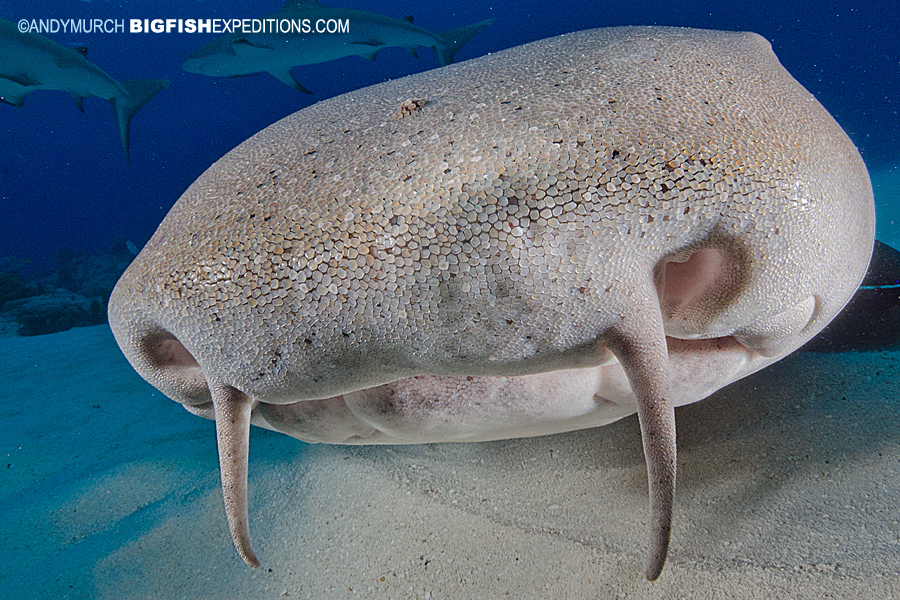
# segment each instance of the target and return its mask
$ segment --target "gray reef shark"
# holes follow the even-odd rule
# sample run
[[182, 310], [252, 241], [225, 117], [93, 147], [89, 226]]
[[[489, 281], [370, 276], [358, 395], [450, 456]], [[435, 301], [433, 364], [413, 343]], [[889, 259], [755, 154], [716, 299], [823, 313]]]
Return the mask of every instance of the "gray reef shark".
[[140, 79], [124, 81], [117, 81], [85, 57], [83, 48], [77, 50], [65, 47], [39, 34], [20, 32], [16, 24], [0, 18], [0, 101], [20, 107], [27, 95], [36, 90], [58, 90], [67, 92], [75, 102], [78, 109], [83, 112], [83, 98], [94, 96], [108, 100], [115, 111], [120, 137], [126, 157], [130, 162], [129, 143], [129, 128], [132, 116], [151, 98], [170, 84], [166, 79]]
[[288, 0], [283, 8], [259, 20], [308, 20], [312, 25], [320, 19], [349, 20], [349, 33], [248, 33], [240, 31], [224, 34], [190, 54], [182, 65], [187, 72], [213, 76], [236, 77], [267, 72], [288, 85], [306, 93], [312, 93], [293, 77], [289, 69], [295, 66], [319, 63], [356, 55], [374, 60], [379, 49], [386, 47], [404, 47], [414, 56], [418, 47], [434, 48], [441, 66], [452, 63], [455, 53], [483, 29], [492, 23], [491, 19], [436, 34], [413, 24], [412, 17], [398, 19], [364, 11], [322, 6], [317, 0]]

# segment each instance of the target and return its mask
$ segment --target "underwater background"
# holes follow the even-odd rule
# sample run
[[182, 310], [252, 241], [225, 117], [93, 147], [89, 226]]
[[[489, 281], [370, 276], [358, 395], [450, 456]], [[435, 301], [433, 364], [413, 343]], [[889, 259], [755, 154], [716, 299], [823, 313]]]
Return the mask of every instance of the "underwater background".
[[[98, 33], [49, 36], [65, 46], [87, 46], [87, 57], [116, 79], [167, 78], [173, 83], [139, 110], [131, 127], [131, 166], [124, 160], [113, 113], [105, 100], [87, 98], [81, 115], [65, 92], [32, 92], [21, 109], [0, 104], [0, 197], [3, 214], [0, 255], [30, 260], [26, 270], [53, 268], [60, 250], [107, 252], [115, 238], [130, 240], [140, 249], [188, 184], [226, 152], [271, 123], [313, 103], [338, 94], [439, 66], [432, 50], [422, 48], [418, 60], [399, 47], [382, 49], [373, 63], [357, 56], [293, 69], [296, 76], [314, 95], [302, 94], [266, 74], [235, 79], [215, 78], [184, 72], [180, 64], [190, 52], [216, 37], [210, 34], [162, 34]], [[415, 16], [415, 24], [435, 32], [494, 17], [497, 21], [461, 49], [457, 61], [575, 30], [620, 25], [667, 25], [757, 32], [770, 41], [783, 66], [830, 111], [859, 149], [874, 177], [879, 208], [878, 239], [900, 245], [897, 193], [880, 189], [900, 165], [900, 6], [893, 2], [812, 1], [756, 2], [588, 2], [486, 2], [469, 0], [400, 2], [371, 0], [335, 1], [330, 4], [398, 17]], [[23, 18], [236, 18], [263, 16], [280, 8], [282, 2], [152, 2], [148, 0], [48, 2], [5, 0], [0, 7], [0, 16], [13, 21]]]
[[[246, 138], [293, 112], [335, 95], [439, 66], [433, 50], [382, 49], [374, 62], [354, 56], [291, 71], [313, 94], [303, 94], [267, 74], [230, 79], [187, 73], [180, 67], [186, 55], [214, 38], [213, 34], [48, 34], [64, 47], [87, 47], [87, 58], [116, 79], [165, 78], [172, 83], [138, 111], [131, 124], [130, 165], [122, 151], [113, 110], [100, 98], [87, 98], [82, 114], [64, 91], [35, 91], [18, 107], [0, 103], [0, 334], [0, 426], [5, 464], [0, 465], [0, 540], [11, 557], [0, 568], [0, 598], [324, 598], [655, 597], [772, 597], [775, 589], [789, 597], [900, 598], [900, 511], [900, 322], [899, 261], [885, 249], [878, 301], [867, 307], [880, 342], [819, 349], [844, 352], [801, 353], [678, 413], [681, 478], [672, 559], [657, 589], [640, 579], [646, 510], [646, 474], [636, 424], [630, 419], [599, 430], [493, 444], [384, 449], [316, 447], [254, 428], [251, 458], [251, 516], [265, 563], [261, 571], [246, 570], [232, 549], [223, 512], [212, 423], [192, 416], [142, 381], [123, 358], [103, 322], [110, 286], [188, 186], [211, 164]], [[877, 240], [900, 250], [900, 6], [897, 2], [769, 1], [758, 2], [327, 0], [322, 3], [401, 18], [411, 14], [418, 25], [435, 33], [490, 18], [497, 19], [456, 54], [457, 62], [566, 32], [619, 25], [661, 25], [753, 31], [767, 38], [785, 68], [824, 105], [856, 144], [871, 173], [877, 208]], [[280, 9], [281, 1], [1, 1], [0, 19], [255, 18]], [[20, 309], [27, 297], [66, 287], [93, 302], [78, 315], [33, 322]], [[285, 497], [303, 507], [287, 510]]]

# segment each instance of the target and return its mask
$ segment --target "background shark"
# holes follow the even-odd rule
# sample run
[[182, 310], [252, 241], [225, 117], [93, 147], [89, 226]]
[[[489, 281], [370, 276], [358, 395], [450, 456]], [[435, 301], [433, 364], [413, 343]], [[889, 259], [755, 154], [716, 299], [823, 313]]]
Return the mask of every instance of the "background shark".
[[282, 9], [266, 16], [262, 19], [309, 19], [312, 24], [321, 19], [349, 20], [351, 30], [346, 34], [292, 33], [230, 33], [222, 35], [190, 54], [183, 64], [185, 71], [212, 76], [233, 77], [267, 72], [288, 85], [306, 93], [312, 93], [296, 80], [290, 72], [291, 67], [324, 62], [355, 55], [374, 60], [379, 49], [393, 46], [406, 48], [414, 57], [418, 47], [433, 47], [442, 66], [452, 63], [455, 53], [483, 29], [492, 23], [491, 19], [436, 34], [413, 24], [412, 17], [397, 19], [359, 10], [325, 7], [315, 0], [288, 0]]
[[32, 33], [21, 33], [16, 24], [0, 18], [0, 101], [20, 107], [27, 95], [36, 90], [59, 90], [67, 92], [74, 100], [79, 110], [83, 112], [83, 98], [93, 96], [105, 99], [111, 103], [116, 114], [121, 141], [126, 157], [130, 162], [129, 143], [129, 127], [132, 116], [151, 98], [169, 85], [169, 81], [162, 79], [140, 79], [119, 82], [91, 62], [78, 50], [67, 48], [43, 36]]

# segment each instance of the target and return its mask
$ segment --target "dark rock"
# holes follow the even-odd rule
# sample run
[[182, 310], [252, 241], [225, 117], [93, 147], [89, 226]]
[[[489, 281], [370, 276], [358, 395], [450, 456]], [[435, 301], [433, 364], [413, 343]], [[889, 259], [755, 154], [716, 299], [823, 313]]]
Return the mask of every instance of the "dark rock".
[[868, 351], [900, 348], [900, 251], [876, 240], [872, 259], [866, 276], [860, 288], [842, 312], [821, 332], [802, 348], [806, 351], [821, 352], [839, 352], [853, 350]]
[[0, 271], [0, 308], [8, 301], [26, 297], [34, 294], [33, 290], [27, 287], [25, 278], [20, 274], [16, 272], [4, 271]]
[[106, 308], [110, 294], [116, 282], [134, 257], [126, 241], [115, 244], [111, 253], [99, 255], [63, 249], [57, 254], [57, 269], [27, 282], [15, 273], [0, 272], [0, 335], [9, 335], [12, 331], [21, 336], [39, 335], [64, 331], [74, 327], [96, 325], [106, 322]]
[[3, 316], [19, 324], [18, 336], [32, 336], [65, 331], [74, 327], [96, 325], [106, 322], [105, 304], [101, 304], [98, 298], [88, 298], [75, 293], [58, 291], [52, 294], [47, 294], [14, 300], [6, 303], [1, 311]]

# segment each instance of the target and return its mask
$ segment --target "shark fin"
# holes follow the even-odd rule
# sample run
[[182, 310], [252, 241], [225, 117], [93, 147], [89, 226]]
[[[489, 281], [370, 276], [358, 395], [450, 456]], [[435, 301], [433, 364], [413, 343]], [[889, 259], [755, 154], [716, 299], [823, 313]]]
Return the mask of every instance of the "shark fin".
[[161, 91], [169, 86], [170, 81], [162, 79], [138, 79], [119, 82], [127, 95], [115, 96], [109, 100], [113, 107], [116, 114], [120, 136], [126, 158], [130, 163], [129, 138], [130, 122], [136, 112], [151, 98]]
[[358, 41], [352, 42], [352, 44], [362, 46], [371, 47], [371, 50], [363, 49], [357, 53], [362, 57], [375, 62], [378, 50], [385, 47], [385, 43], [378, 40], [366, 40], [362, 41]]
[[455, 53], [473, 38], [482, 30], [494, 22], [494, 19], [489, 19], [463, 27], [445, 31], [437, 34], [442, 42], [434, 46], [435, 51], [438, 57], [441, 66], [445, 66], [453, 62]]
[[0, 85], [5, 91], [0, 93], [0, 101], [17, 107], [21, 107], [26, 96], [33, 91], [34, 88], [25, 85], [12, 79], [0, 77]]
[[282, 71], [267, 71], [272, 75], [287, 85], [304, 93], [310, 94], [314, 93], [303, 86], [292, 74], [289, 68]]
[[403, 20], [409, 22], [407, 23], [413, 24], [414, 22], [414, 17], [412, 16], [406, 16], [402, 18], [404, 19]]
[[79, 111], [83, 113], [84, 112], [83, 105], [83, 101], [84, 97], [77, 95], [74, 93], [70, 93], [70, 96], [74, 102]]

